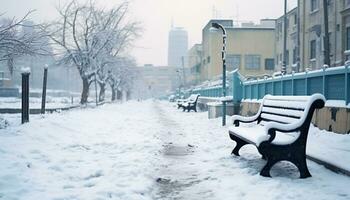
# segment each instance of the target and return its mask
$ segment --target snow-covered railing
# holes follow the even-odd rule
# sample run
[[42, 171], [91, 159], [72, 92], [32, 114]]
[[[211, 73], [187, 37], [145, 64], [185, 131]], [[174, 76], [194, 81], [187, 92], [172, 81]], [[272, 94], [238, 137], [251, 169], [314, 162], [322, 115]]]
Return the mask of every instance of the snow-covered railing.
[[262, 99], [266, 94], [279, 95], [289, 95], [294, 96], [307, 95], [311, 95], [315, 93], [320, 93], [324, 95], [327, 100], [337, 100], [344, 101], [344, 105], [349, 104], [350, 100], [350, 94], [349, 65], [345, 66], [328, 68], [308, 72], [294, 73], [282, 76], [263, 79], [262, 80], [246, 81], [242, 81], [242, 99]]

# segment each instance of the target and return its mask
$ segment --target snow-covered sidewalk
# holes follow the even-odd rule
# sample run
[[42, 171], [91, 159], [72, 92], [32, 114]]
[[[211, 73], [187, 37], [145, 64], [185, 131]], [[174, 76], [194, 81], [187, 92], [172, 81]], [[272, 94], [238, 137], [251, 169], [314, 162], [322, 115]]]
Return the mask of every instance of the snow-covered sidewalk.
[[229, 140], [227, 127], [220, 127], [220, 119], [208, 120], [207, 113], [183, 113], [167, 102], [144, 101], [119, 104], [105, 105], [95, 109], [81, 109], [48, 115], [31, 117], [31, 123], [19, 125], [19, 116], [4, 116], [10, 121], [10, 126], [0, 131], [0, 199], [49, 199], [117, 199], [124, 200], [157, 199], [213, 199], [217, 200], [232, 199], [350, 199], [350, 192], [347, 187], [350, 183], [349, 177], [332, 172], [309, 160], [308, 165], [313, 177], [308, 179], [298, 179], [298, 171], [293, 165], [283, 162], [276, 165], [272, 171], [273, 178], [260, 177], [259, 172], [265, 161], [261, 159], [255, 148], [249, 145], [243, 148], [239, 158], [229, 155], [235, 143]]

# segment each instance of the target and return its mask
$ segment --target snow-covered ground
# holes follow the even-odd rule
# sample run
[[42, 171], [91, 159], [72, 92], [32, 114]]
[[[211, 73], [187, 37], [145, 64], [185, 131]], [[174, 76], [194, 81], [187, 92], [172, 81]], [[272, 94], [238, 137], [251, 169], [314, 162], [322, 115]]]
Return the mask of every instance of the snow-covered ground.
[[[292, 164], [284, 162], [278, 163], [272, 170], [273, 178], [260, 177], [259, 172], [265, 162], [254, 147], [248, 145], [242, 148], [240, 158], [229, 155], [235, 143], [228, 138], [228, 127], [220, 127], [221, 119], [207, 120], [207, 113], [183, 113], [167, 102], [156, 102], [150, 101], [136, 102], [132, 101], [124, 104], [114, 104], [104, 105], [97, 108], [79, 109], [42, 116], [31, 116], [31, 123], [20, 125], [20, 115], [2, 115], [9, 123], [5, 129], [0, 129], [0, 199], [21, 199], [25, 200], [48, 199], [62, 200], [67, 199], [110, 199], [131, 200], [154, 199], [212, 199], [216, 200], [235, 199], [350, 199], [349, 187], [350, 178], [330, 171], [312, 161], [308, 161], [309, 169], [313, 177], [306, 179], [298, 179], [298, 171]], [[311, 140], [326, 142], [324, 135], [329, 134], [312, 128]], [[349, 137], [343, 136], [343, 140], [349, 141]], [[311, 146], [319, 152], [314, 144], [310, 143]], [[323, 148], [321, 144], [318, 148]]]

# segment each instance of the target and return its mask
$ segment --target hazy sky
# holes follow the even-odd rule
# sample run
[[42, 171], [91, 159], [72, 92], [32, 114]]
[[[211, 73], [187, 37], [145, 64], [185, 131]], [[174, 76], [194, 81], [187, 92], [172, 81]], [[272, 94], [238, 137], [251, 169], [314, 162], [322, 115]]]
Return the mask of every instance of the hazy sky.
[[[131, 4], [131, 15], [143, 24], [144, 31], [141, 37], [137, 41], [134, 48], [130, 54], [135, 56], [139, 65], [148, 63], [158, 65], [167, 65], [167, 59], [168, 32], [171, 26], [172, 18], [175, 26], [181, 26], [188, 30], [189, 38], [189, 47], [196, 43], [201, 43], [201, 30], [211, 17], [234, 19], [240, 21], [252, 21], [257, 22], [263, 18], [277, 18], [283, 14], [283, 0], [130, 0]], [[56, 18], [55, 4], [56, 6], [60, 0], [0, 0], [0, 13], [5, 13], [8, 17], [18, 16], [22, 16], [29, 10], [34, 9], [37, 11], [32, 15], [32, 19], [39, 22]], [[121, 0], [96, 0], [99, 4], [107, 7], [117, 4]], [[296, 0], [289, 0], [289, 8], [294, 7]], [[68, 0], [61, 0], [62, 3]]]

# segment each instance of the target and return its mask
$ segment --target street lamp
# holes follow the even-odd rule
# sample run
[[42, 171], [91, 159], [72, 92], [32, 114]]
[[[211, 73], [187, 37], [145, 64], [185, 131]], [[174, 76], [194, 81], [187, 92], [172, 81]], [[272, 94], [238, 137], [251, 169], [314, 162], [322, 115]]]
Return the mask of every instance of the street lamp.
[[223, 103], [222, 112], [222, 126], [225, 126], [226, 124], [226, 103], [225, 99], [226, 95], [226, 57], [226, 39], [227, 37], [226, 30], [221, 24], [217, 23], [213, 22], [215, 23], [212, 23], [212, 28], [210, 28], [210, 31], [215, 31], [219, 29], [223, 30], [222, 31], [223, 42], [222, 53], [223, 68], [222, 75], [222, 92], [223, 96], [222, 105]]

